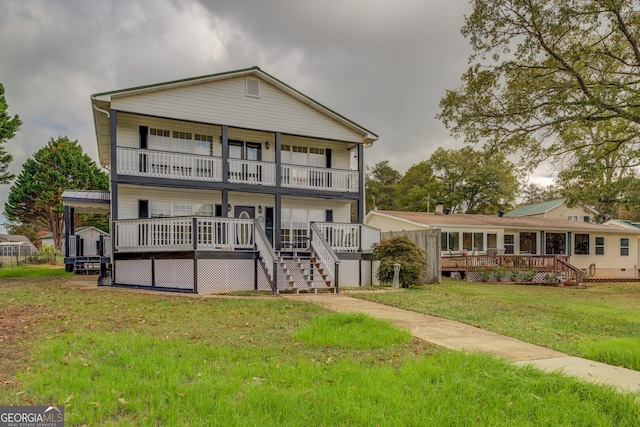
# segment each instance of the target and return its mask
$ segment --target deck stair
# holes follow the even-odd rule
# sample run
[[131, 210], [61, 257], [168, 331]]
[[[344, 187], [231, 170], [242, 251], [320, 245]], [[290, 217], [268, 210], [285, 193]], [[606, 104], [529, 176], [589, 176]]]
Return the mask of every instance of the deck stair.
[[74, 265], [74, 273], [79, 274], [96, 274], [100, 272], [100, 257], [92, 257], [90, 256], [84, 257], [76, 257]]
[[296, 293], [303, 291], [317, 293], [318, 289], [330, 290], [331, 292], [335, 292], [335, 287], [331, 278], [313, 252], [305, 251], [279, 251], [277, 261], [279, 276], [278, 285], [279, 291], [293, 291]]

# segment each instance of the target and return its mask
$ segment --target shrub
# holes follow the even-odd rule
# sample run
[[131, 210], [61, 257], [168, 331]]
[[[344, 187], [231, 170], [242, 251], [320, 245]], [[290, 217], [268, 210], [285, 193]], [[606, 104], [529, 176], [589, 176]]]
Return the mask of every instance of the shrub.
[[422, 284], [426, 262], [424, 251], [415, 245], [416, 244], [406, 237], [400, 236], [383, 241], [374, 248], [374, 253], [380, 261], [380, 265], [377, 274], [377, 278], [384, 283], [392, 283], [394, 275], [394, 264], [400, 264], [399, 282], [404, 287]]

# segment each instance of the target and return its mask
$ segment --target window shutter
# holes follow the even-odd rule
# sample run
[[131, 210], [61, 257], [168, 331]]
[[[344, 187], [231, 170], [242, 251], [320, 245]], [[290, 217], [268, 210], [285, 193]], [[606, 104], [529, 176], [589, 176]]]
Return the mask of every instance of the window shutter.
[[138, 214], [139, 218], [149, 218], [149, 201], [147, 200], [138, 200]]
[[328, 209], [328, 210], [325, 211], [325, 222], [333, 222], [333, 210]]
[[148, 127], [146, 126], [141, 126], [139, 127], [140, 141], [140, 148], [143, 149], [147, 149], [147, 145]]

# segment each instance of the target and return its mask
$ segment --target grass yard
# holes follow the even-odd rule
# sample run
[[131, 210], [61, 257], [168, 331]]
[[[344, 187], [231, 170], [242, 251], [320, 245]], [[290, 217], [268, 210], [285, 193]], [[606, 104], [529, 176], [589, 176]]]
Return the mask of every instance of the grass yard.
[[584, 289], [463, 282], [445, 279], [442, 284], [428, 285], [399, 292], [369, 293], [354, 293], [352, 296], [458, 321], [570, 354], [640, 371], [640, 283], [603, 283], [593, 284]]
[[[631, 426], [640, 423], [639, 396], [509, 363], [487, 355], [468, 355], [437, 348], [413, 339], [392, 325], [366, 316], [332, 313], [318, 306], [271, 296], [216, 298], [147, 293], [105, 288], [83, 290], [64, 287], [64, 277], [52, 277], [0, 278], [0, 404], [44, 405], [53, 404], [65, 405], [66, 425], [327, 426], [340, 425], [395, 426], [428, 425], [441, 426], [552, 425]], [[404, 294], [428, 296], [428, 289]]]

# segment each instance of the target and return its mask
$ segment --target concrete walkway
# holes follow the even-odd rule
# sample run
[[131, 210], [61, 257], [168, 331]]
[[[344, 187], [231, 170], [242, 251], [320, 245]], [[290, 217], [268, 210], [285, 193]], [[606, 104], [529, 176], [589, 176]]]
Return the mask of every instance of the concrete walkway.
[[575, 357], [543, 347], [538, 346], [461, 323], [350, 297], [344, 294], [280, 294], [285, 298], [319, 304], [331, 310], [342, 312], [357, 312], [364, 313], [376, 318], [388, 320], [400, 327], [408, 330], [417, 338], [448, 349], [471, 352], [486, 352], [505, 358], [519, 364], [530, 364], [542, 370], [551, 372], [560, 371], [567, 375], [574, 376], [590, 382], [612, 385], [624, 390], [635, 392], [640, 391], [640, 372]]

